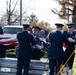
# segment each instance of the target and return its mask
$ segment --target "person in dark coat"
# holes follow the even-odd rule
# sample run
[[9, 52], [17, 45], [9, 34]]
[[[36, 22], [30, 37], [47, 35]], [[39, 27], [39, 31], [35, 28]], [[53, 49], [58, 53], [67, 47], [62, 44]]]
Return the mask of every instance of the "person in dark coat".
[[[68, 42], [68, 46], [66, 48], [65, 52], [64, 52], [64, 61], [63, 62], [65, 64], [65, 63], [66, 62], [72, 53], [73, 53], [72, 57], [70, 58], [70, 60], [68, 61], [68, 63], [67, 63], [71, 72], [73, 67], [73, 62], [74, 62], [75, 52], [74, 51], [75, 50], [75, 44], [76, 44], [75, 40], [76, 40], [76, 35], [74, 31], [74, 23], [68, 23], [67, 25], [68, 25], [68, 31], [65, 32], [65, 34], [67, 38], [70, 38], [70, 39], [68, 39], [69, 42]], [[72, 38], [72, 41], [69, 40]], [[73, 52], [74, 52], [74, 53]]]
[[3, 34], [3, 30], [1, 26], [0, 27], [0, 34]]
[[[6, 46], [0, 45], [0, 58], [4, 58], [6, 55]], [[0, 27], [0, 35], [3, 35], [3, 30], [1, 26]]]
[[56, 67], [56, 74], [57, 74], [60, 68], [61, 63], [62, 65], [63, 55], [63, 44], [64, 42], [67, 43], [67, 41], [65, 36], [62, 31], [63, 24], [57, 23], [55, 24], [57, 29], [56, 31], [51, 31], [53, 32], [49, 33], [47, 37], [50, 43], [50, 46], [48, 51], [49, 65], [50, 71], [49, 75], [54, 75], [54, 71]]
[[33, 35], [32, 35], [28, 32], [29, 24], [23, 24], [23, 31], [22, 32], [17, 34], [18, 45], [17, 56], [17, 60], [18, 58], [17, 63], [17, 70], [16, 75], [22, 75], [22, 68], [24, 68], [24, 72], [23, 75], [28, 75], [29, 66], [31, 57], [31, 45], [35, 45], [35, 41], [34, 40]]
[[[42, 57], [42, 52], [41, 51], [42, 48], [44, 48], [44, 47], [47, 48], [49, 46], [49, 44], [47, 44], [47, 42], [44, 41], [44, 40], [40, 39], [40, 37], [44, 37], [44, 34], [45, 34], [43, 30], [41, 30], [41, 28], [38, 27], [38, 26], [33, 26], [33, 29], [32, 29], [32, 34], [34, 37], [36, 44], [35, 48], [32, 49], [32, 55], [31, 55], [31, 59], [40, 60], [41, 57]], [[42, 47], [40, 47], [41, 45]], [[42, 32], [42, 35], [41, 32]], [[38, 46], [38, 45], [40, 45]], [[40, 48], [39, 48], [40, 47]]]

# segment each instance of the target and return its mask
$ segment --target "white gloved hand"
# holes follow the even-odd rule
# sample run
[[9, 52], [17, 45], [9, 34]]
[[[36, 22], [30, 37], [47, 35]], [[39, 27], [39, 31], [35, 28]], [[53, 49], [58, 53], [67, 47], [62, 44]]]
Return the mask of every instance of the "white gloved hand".
[[75, 40], [69, 37], [68, 40], [70, 42], [75, 42]]
[[73, 69], [71, 69], [68, 71], [68, 75], [73, 75]]

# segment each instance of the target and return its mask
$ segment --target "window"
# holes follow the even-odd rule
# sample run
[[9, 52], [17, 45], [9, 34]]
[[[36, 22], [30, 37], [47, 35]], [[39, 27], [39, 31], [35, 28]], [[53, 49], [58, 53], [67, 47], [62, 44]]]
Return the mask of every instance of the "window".
[[3, 30], [4, 33], [7, 34], [17, 34], [17, 33], [22, 31], [22, 28], [12, 27], [4, 27]]

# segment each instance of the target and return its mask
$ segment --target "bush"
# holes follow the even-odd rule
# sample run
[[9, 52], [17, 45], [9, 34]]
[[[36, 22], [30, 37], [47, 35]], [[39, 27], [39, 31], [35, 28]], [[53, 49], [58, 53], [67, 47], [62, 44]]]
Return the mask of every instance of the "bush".
[[44, 51], [42, 51], [42, 56], [43, 58], [47, 58], [47, 51], [42, 50]]
[[6, 53], [6, 57], [12, 58], [16, 58], [16, 49], [11, 49], [13, 50], [7, 50]]

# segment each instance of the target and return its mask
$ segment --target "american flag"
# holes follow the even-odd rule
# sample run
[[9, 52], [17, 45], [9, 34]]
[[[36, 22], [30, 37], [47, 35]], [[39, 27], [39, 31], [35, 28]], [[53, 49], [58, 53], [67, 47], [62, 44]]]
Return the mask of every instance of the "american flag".
[[[16, 34], [2, 34], [4, 35], [0, 35], [0, 45], [7, 45], [8, 46], [9, 45], [14, 46], [18, 46], [18, 42], [16, 36], [18, 35]], [[42, 47], [43, 49], [43, 45], [39, 44], [36, 45], [41, 49]], [[39, 39], [45, 41], [46, 38], [42, 37], [38, 37], [41, 38]]]
[[16, 37], [16, 34], [2, 34], [4, 35], [0, 35], [0, 45], [8, 45], [17, 46], [18, 44]]

